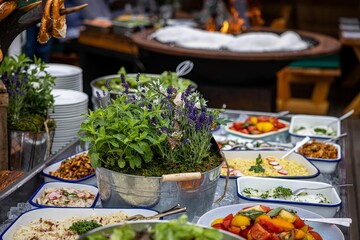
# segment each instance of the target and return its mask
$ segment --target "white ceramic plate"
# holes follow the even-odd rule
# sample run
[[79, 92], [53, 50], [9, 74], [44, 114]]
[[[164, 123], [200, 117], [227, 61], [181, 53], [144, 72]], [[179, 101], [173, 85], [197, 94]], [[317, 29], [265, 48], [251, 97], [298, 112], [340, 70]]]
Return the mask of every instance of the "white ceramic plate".
[[70, 76], [78, 75], [82, 74], [82, 69], [79, 67], [71, 65], [64, 64], [50, 63], [48, 64], [46, 64], [46, 68], [45, 70], [53, 76], [56, 77], [60, 77], [64, 78]]
[[2, 239], [7, 240], [11, 240], [13, 235], [19, 227], [30, 224], [31, 221], [37, 220], [41, 218], [45, 218], [55, 220], [64, 220], [73, 217], [84, 218], [93, 215], [109, 215], [114, 213], [118, 211], [124, 211], [130, 216], [137, 214], [141, 214], [145, 216], [151, 216], [159, 213], [153, 210], [145, 209], [122, 209], [100, 208], [91, 208], [93, 209], [85, 208], [40, 208], [25, 212], [16, 219], [1, 235]]
[[287, 126], [283, 128], [278, 130], [260, 134], [247, 134], [231, 129], [230, 128], [231, 124], [225, 127], [225, 130], [229, 133], [240, 136], [244, 138], [257, 139], [273, 136], [280, 133], [287, 132], [289, 129], [289, 125], [291, 125], [287, 122], [279, 119], [279, 123], [280, 122], [286, 125]]
[[[99, 193], [97, 188], [91, 185], [75, 183], [57, 182], [49, 182], [41, 185], [30, 198], [29, 201], [30, 204], [36, 207], [40, 207], [41, 208], [45, 207], [60, 208], [68, 208], [68, 206], [55, 206], [40, 204], [36, 202], [36, 199], [41, 197], [46, 189], [49, 188], [56, 188], [54, 189], [66, 188], [79, 190], [83, 190], [91, 193], [95, 195], [95, 197], [93, 203], [88, 208], [94, 208], [99, 197]], [[73, 208], [75, 207], [70, 207]]]
[[77, 104], [88, 101], [88, 95], [82, 92], [66, 89], [54, 89], [52, 90], [52, 94], [54, 97], [55, 103], [54, 105], [56, 110], [56, 106], [67, 106], [75, 104]]
[[[273, 156], [274, 156], [278, 158], [282, 157], [287, 151], [282, 151], [264, 150], [260, 151], [254, 150], [244, 150], [242, 151], [223, 151], [223, 153], [226, 159], [235, 159], [252, 160], [256, 159], [259, 155], [259, 153], [262, 157]], [[320, 173], [318, 168], [317, 168], [308, 160], [303, 156], [297, 153], [291, 153], [286, 159], [290, 161], [295, 161], [299, 164], [302, 164], [307, 170], [309, 174], [308, 176], [275, 176], [271, 178], [302, 179], [306, 180], [317, 177]], [[236, 177], [229, 177], [232, 178], [238, 178]], [[220, 177], [226, 177], [224, 176], [220, 175], [222, 176]]]
[[[230, 205], [213, 209], [206, 213], [200, 217], [197, 223], [198, 224], [206, 226], [211, 226], [211, 222], [217, 218], [222, 218], [226, 216], [231, 213], [236, 214], [240, 210], [246, 207], [253, 206], [260, 203], [245, 203], [241, 204]], [[324, 240], [345, 240], [344, 235], [338, 227], [334, 225], [322, 223], [306, 222], [306, 223], [314, 228], [314, 230], [320, 234]], [[317, 214], [304, 209], [295, 207], [291, 207], [291, 209], [295, 210], [301, 218], [321, 218], [321, 216]], [[263, 204], [266, 206], [272, 208], [283, 207], [283, 205], [275, 204]]]
[[272, 203], [286, 205], [293, 207], [300, 207], [310, 211], [318, 214], [324, 217], [334, 217], [338, 209], [342, 202], [338, 194], [334, 188], [331, 188], [313, 191], [305, 191], [311, 194], [316, 194], [321, 193], [332, 202], [328, 204], [324, 203], [316, 203], [298, 202], [285, 200], [273, 199], [267, 199], [248, 197], [244, 196], [242, 192], [244, 188], [252, 188], [257, 189], [262, 191], [266, 191], [280, 186], [287, 188], [289, 188], [293, 191], [300, 188], [306, 187], [310, 188], [314, 188], [327, 187], [332, 185], [326, 183], [320, 182], [297, 180], [293, 180], [274, 178], [248, 177], [237, 178], [237, 194], [239, 197], [241, 203], [256, 202], [261, 202], [265, 205], [268, 203]]

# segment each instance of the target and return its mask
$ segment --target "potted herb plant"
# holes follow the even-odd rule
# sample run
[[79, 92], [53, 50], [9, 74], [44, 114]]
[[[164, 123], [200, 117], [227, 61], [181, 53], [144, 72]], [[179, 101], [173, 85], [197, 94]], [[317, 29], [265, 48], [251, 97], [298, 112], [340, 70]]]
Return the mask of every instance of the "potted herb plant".
[[6, 56], [0, 66], [0, 79], [4, 84], [9, 95], [8, 118], [7, 122], [9, 131], [9, 162], [10, 170], [17, 169], [28, 171], [45, 158], [46, 154], [50, 155], [51, 139], [55, 125], [55, 121], [49, 118], [48, 111], [54, 107], [54, 98], [51, 92], [55, 84], [55, 78], [45, 71], [46, 64], [40, 59], [34, 58], [34, 62], [23, 54], [18, 56]]
[[[220, 168], [223, 159], [215, 142], [212, 137], [212, 129], [225, 122], [219, 117], [219, 112], [206, 108], [206, 102], [199, 93], [191, 90], [191, 84], [183, 93], [172, 87], [166, 87], [158, 81], [151, 82], [144, 87], [140, 84], [137, 89], [129, 92], [129, 87], [123, 74], [121, 75], [124, 91], [114, 100], [106, 96], [105, 99], [108, 105], [89, 112], [88, 117], [81, 125], [79, 133], [80, 139], [89, 143], [89, 153], [93, 167], [95, 167], [99, 191], [103, 206], [110, 207], [150, 207], [159, 211], [167, 209], [173, 205], [179, 203], [187, 207], [190, 220], [195, 216], [209, 210], [213, 202]], [[178, 174], [191, 172], [189, 180], [187, 174]], [[185, 179], [178, 179], [179, 175]], [[101, 98], [99, 91], [97, 96]], [[175, 176], [174, 181], [170, 178]], [[104, 102], [104, 98], [100, 101]]]

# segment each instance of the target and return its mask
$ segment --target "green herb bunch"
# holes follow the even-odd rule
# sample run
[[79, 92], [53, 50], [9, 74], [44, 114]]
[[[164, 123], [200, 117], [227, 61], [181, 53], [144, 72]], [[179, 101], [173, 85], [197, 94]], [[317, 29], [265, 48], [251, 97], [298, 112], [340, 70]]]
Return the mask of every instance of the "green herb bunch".
[[[0, 77], [7, 89], [9, 96], [8, 121], [9, 129], [14, 130], [24, 131], [39, 132], [44, 130], [44, 123], [48, 117], [48, 110], [54, 107], [54, 98], [51, 93], [52, 90], [55, 84], [55, 78], [45, 71], [46, 64], [40, 59], [34, 58], [33, 65], [31, 59], [22, 54], [18, 56], [6, 56], [0, 66]], [[55, 127], [54, 122], [51, 122], [48, 127], [51, 129]]]
[[90, 112], [87, 119], [82, 123], [79, 133], [80, 139], [89, 143], [89, 153], [93, 167], [103, 167], [117, 171], [146, 176], [161, 176], [162, 174], [199, 170], [210, 167], [212, 162], [217, 166], [221, 160], [212, 147], [212, 129], [221, 124], [226, 123], [219, 116], [219, 111], [206, 109], [206, 102], [198, 92], [192, 91], [191, 85], [183, 92], [179, 92], [175, 87], [166, 87], [159, 81], [150, 82], [144, 88], [140, 82], [138, 88], [129, 90], [129, 86], [124, 75], [121, 75], [124, 91], [115, 99], [109, 99], [109, 95], [101, 97], [98, 92], [99, 100], [107, 105]]

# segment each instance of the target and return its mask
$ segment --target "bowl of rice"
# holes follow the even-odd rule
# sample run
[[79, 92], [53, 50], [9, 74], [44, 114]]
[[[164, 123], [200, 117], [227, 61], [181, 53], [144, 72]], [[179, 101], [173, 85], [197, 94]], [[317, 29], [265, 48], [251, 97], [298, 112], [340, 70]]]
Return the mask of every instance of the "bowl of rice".
[[223, 153], [227, 163], [224, 163], [221, 170], [221, 177], [226, 177], [228, 168], [230, 178], [236, 178], [242, 176], [269, 177], [293, 179], [309, 179], [317, 177], [320, 173], [318, 168], [302, 155], [297, 153], [291, 153], [285, 160], [280, 158], [288, 151], [282, 151], [264, 150], [260, 151], [256, 150], [249, 150], [247, 151], [224, 151]]

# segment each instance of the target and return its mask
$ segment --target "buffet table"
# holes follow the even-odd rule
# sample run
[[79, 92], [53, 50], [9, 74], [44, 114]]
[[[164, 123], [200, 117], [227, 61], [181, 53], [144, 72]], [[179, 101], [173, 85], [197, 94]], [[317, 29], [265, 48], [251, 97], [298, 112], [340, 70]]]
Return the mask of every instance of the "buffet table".
[[[359, 239], [359, 225], [358, 221], [359, 211], [358, 207], [360, 194], [357, 190], [360, 180], [356, 178], [356, 174], [360, 169], [360, 164], [356, 161], [360, 153], [360, 149], [357, 148], [356, 145], [360, 139], [360, 119], [348, 119], [342, 122], [342, 131], [348, 134], [347, 138], [342, 138], [339, 143], [343, 148], [343, 158], [340, 162], [336, 172], [333, 174], [320, 174], [314, 181], [322, 181], [333, 184], [349, 183], [353, 183], [355, 187], [349, 188], [342, 188], [339, 194], [343, 203], [335, 217], [351, 217], [353, 222], [350, 228], [340, 227], [346, 239]], [[84, 149], [80, 144], [78, 140], [75, 140], [66, 147], [38, 166], [24, 176], [6, 189], [0, 195], [1, 204], [0, 221], [2, 224], [0, 227], [0, 232], [4, 230], [6, 225], [10, 223], [21, 213], [31, 208], [27, 202], [31, 196], [42, 183], [44, 179], [39, 174], [44, 167], [56, 161], [67, 157]], [[229, 185], [226, 197], [219, 203], [213, 205], [213, 208], [231, 204], [239, 203], [239, 199], [236, 194], [235, 190], [234, 179]], [[226, 110], [224, 117], [234, 120], [238, 118], [241, 114], [247, 114], [268, 115], [270, 113]], [[226, 180], [222, 177], [219, 181], [216, 192], [216, 198], [222, 194]], [[285, 143], [289, 141], [289, 137], [287, 134], [272, 140]], [[214, 134], [228, 136], [222, 129], [218, 129]], [[289, 117], [280, 118], [289, 121]]]

